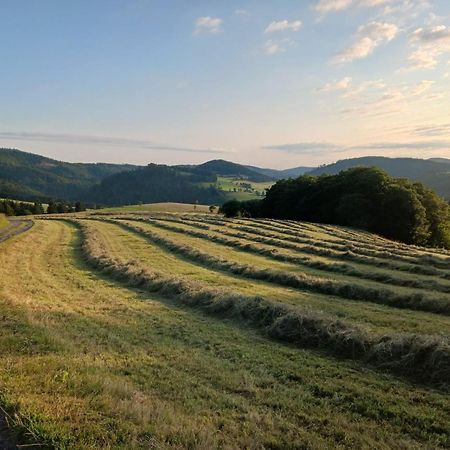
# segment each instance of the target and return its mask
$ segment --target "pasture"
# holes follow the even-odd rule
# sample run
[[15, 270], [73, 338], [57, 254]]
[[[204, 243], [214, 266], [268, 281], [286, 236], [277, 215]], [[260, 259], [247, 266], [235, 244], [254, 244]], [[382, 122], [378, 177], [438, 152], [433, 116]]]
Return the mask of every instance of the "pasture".
[[8, 411], [25, 441], [42, 443], [51, 448], [86, 449], [102, 448], [281, 449], [365, 448], [390, 449], [448, 448], [450, 444], [450, 252], [403, 245], [366, 233], [340, 227], [290, 221], [227, 219], [199, 207], [166, 204], [95, 211], [84, 214], [37, 219], [33, 228], [0, 244], [0, 352], [0, 405]]

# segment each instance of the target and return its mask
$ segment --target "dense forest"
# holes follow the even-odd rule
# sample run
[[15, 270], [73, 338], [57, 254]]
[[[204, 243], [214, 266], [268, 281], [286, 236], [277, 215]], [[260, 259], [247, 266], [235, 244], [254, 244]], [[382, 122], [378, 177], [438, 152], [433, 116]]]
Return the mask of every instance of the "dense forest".
[[413, 183], [405, 179], [392, 178], [380, 169], [374, 168], [354, 168], [343, 171], [336, 175], [302, 176], [295, 179], [280, 180], [268, 190], [266, 197], [262, 200], [243, 202], [232, 201], [224, 204], [220, 210], [227, 216], [244, 216], [299, 220], [348, 226], [368, 230], [389, 238], [407, 243], [420, 245], [450, 247], [450, 209], [448, 204], [431, 190], [420, 183]]
[[94, 202], [109, 205], [117, 205], [143, 203], [168, 202], [220, 204], [224, 201], [223, 193], [214, 187], [206, 188], [199, 187], [194, 183], [203, 182], [211, 182], [216, 179], [211, 177], [211, 173], [202, 174], [201, 171], [180, 171], [168, 166], [149, 164], [150, 165], [128, 172], [122, 172], [104, 179], [99, 185], [93, 187], [89, 192], [89, 199]]
[[84, 197], [88, 189], [105, 178], [116, 173], [133, 169], [135, 166], [124, 164], [109, 164], [99, 163], [87, 164], [62, 162], [30, 153], [12, 149], [0, 148], [0, 197], [22, 200], [35, 200], [45, 202], [51, 199], [59, 198], [68, 201], [75, 201]]
[[334, 175], [344, 170], [356, 167], [376, 167], [384, 171], [391, 176], [397, 178], [406, 178], [414, 182], [420, 182], [432, 188], [439, 195], [450, 201], [450, 159], [440, 158], [429, 159], [427, 160], [415, 158], [394, 158], [375, 156], [369, 156], [342, 160], [332, 164], [316, 168], [307, 174], [317, 176], [325, 174]]

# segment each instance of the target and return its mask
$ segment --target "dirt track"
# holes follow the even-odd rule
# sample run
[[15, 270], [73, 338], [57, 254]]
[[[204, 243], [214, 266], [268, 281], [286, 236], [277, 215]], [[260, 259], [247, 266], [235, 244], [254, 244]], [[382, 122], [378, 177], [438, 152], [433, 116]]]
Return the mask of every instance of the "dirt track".
[[31, 219], [25, 219], [9, 218], [10, 225], [0, 230], [0, 243], [16, 235], [26, 231], [32, 227], [34, 223]]

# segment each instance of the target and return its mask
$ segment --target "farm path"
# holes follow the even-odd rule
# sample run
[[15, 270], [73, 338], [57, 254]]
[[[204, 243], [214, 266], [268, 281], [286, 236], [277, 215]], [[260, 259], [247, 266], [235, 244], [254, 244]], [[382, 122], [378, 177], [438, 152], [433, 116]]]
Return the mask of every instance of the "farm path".
[[28, 230], [33, 226], [34, 222], [29, 219], [25, 219], [9, 218], [10, 225], [1, 230], [0, 231], [0, 243], [12, 237]]

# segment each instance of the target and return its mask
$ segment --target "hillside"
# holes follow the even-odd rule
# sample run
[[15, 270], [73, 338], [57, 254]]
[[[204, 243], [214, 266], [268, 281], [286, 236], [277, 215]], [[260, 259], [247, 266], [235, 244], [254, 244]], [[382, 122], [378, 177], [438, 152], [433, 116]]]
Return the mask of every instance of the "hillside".
[[29, 231], [0, 244], [0, 279], [4, 281], [0, 298], [0, 341], [4, 363], [0, 365], [2, 408], [7, 407], [11, 417], [10, 426], [28, 424], [38, 448], [77, 449], [210, 449], [229, 448], [394, 449], [449, 448], [450, 438], [448, 423], [450, 304], [449, 253], [398, 244], [370, 234], [340, 227], [279, 220], [227, 220], [215, 214], [176, 214], [140, 212], [136, 214], [67, 217], [63, 220], [38, 220]]
[[385, 171], [391, 176], [398, 178], [407, 178], [413, 181], [419, 181], [432, 188], [441, 196], [450, 201], [450, 160], [440, 158], [427, 160], [411, 158], [366, 157], [342, 160], [332, 164], [320, 167], [308, 173], [308, 175], [335, 174], [347, 169], [360, 166], [371, 167], [377, 167]]
[[17, 150], [0, 148], [0, 197], [11, 198], [22, 200], [44, 200], [54, 198], [76, 200], [84, 196], [86, 190], [108, 176], [122, 171], [131, 170], [134, 166], [126, 164], [110, 164], [102, 163], [88, 164], [63, 162], [38, 155]]
[[270, 177], [274, 180], [276, 180], [293, 177], [297, 177], [302, 175], [315, 169], [316, 168], [310, 167], [301, 166], [293, 168], [280, 170], [264, 168], [260, 168], [255, 166], [245, 166], [253, 171], [257, 172]]
[[258, 182], [262, 182], [273, 181], [273, 178], [271, 176], [261, 173], [242, 165], [227, 161], [223, 160], [213, 160], [196, 166], [196, 168], [207, 172], [214, 173], [215, 175], [231, 177], [241, 177], [250, 181]]
[[[143, 203], [169, 202], [190, 203], [219, 204], [223, 202], [224, 198], [222, 193], [214, 187], [200, 187], [196, 184], [202, 179], [199, 174], [192, 174], [188, 172], [183, 172], [169, 166], [150, 164], [148, 166], [109, 176], [93, 187], [86, 193], [87, 197], [90, 201], [106, 205], [121, 205]], [[210, 174], [205, 174], [206, 179], [209, 180]]]

